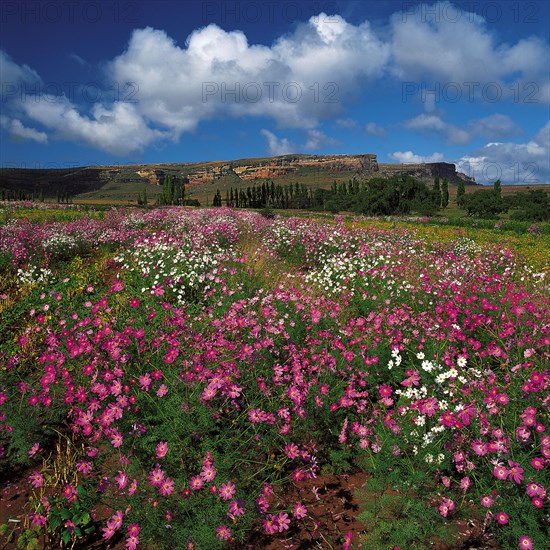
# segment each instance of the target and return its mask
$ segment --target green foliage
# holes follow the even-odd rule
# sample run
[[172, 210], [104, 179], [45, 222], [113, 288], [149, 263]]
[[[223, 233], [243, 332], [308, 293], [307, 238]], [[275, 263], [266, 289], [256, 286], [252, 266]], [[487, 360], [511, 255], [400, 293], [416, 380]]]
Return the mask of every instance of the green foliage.
[[451, 532], [441, 516], [432, 508], [426, 506], [425, 497], [415, 492], [420, 488], [401, 490], [396, 490], [385, 478], [378, 477], [367, 481], [365, 488], [359, 491], [357, 495], [361, 502], [363, 510], [358, 518], [367, 526], [367, 532], [362, 539], [364, 547], [375, 550], [379, 550], [396, 547], [426, 549], [431, 548], [431, 542], [438, 539], [450, 542], [457, 535]]
[[466, 209], [469, 216], [475, 216], [489, 219], [494, 218], [498, 214], [506, 211], [507, 207], [500, 194], [492, 190], [479, 190], [467, 195], [463, 198], [463, 205]]
[[443, 208], [447, 208], [449, 201], [449, 193], [448, 182], [447, 178], [443, 178], [443, 181], [441, 187], [441, 207]]
[[511, 216], [512, 220], [529, 221], [534, 221], [541, 222], [550, 221], [550, 195], [540, 189], [520, 193], [516, 193], [506, 198], [505, 202], [508, 208], [512, 209]]
[[460, 208], [464, 206], [465, 194], [465, 185], [463, 180], [459, 180], [457, 190], [456, 200], [457, 204]]

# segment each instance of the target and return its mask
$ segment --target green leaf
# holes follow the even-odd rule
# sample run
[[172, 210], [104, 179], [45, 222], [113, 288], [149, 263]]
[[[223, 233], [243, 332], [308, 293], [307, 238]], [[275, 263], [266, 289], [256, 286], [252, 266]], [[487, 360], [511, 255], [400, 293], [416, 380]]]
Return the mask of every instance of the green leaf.
[[79, 523], [83, 524], [81, 525], [85, 525], [87, 524], [91, 521], [91, 517], [89, 513], [87, 513], [87, 512], [83, 514]]
[[61, 518], [66, 520], [72, 517], [72, 514], [70, 510], [66, 509], [61, 509], [60, 512]]
[[62, 540], [65, 545], [67, 545], [69, 542], [71, 538], [71, 533], [68, 531], [64, 531], [62, 535]]

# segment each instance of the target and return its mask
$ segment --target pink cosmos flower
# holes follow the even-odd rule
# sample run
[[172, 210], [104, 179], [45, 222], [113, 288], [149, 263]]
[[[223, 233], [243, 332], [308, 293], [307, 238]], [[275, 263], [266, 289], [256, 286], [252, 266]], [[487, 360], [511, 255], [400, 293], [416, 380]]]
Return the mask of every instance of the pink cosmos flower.
[[191, 478], [190, 483], [190, 485], [191, 489], [196, 490], [200, 490], [204, 484], [204, 482], [203, 478], [199, 475]]
[[123, 442], [123, 438], [121, 434], [117, 431], [115, 429], [112, 433], [111, 437], [111, 441], [112, 445], [116, 448], [121, 446]]
[[159, 487], [159, 492], [164, 496], [169, 496], [174, 490], [174, 482], [171, 478], [167, 477], [163, 481]]
[[161, 384], [156, 393], [158, 397], [164, 397], [168, 392], [168, 388], [165, 384]]
[[518, 542], [519, 542], [519, 548], [523, 550], [532, 550], [533, 548], [533, 540], [527, 536], [523, 535], [525, 536], [521, 536]]
[[263, 527], [266, 533], [270, 535], [276, 533], [279, 529], [276, 519], [276, 517], [270, 514], [267, 514], [265, 519], [263, 523]]
[[353, 536], [353, 532], [351, 531], [349, 531], [344, 538], [342, 545], [342, 549], [345, 550], [349, 550], [351, 546]]
[[496, 519], [499, 524], [504, 525], [508, 523], [509, 519], [507, 514], [501, 511], [502, 512], [499, 512], [495, 515]]
[[414, 386], [418, 386], [419, 384], [420, 377], [418, 371], [412, 370], [406, 370], [406, 372], [407, 378], [401, 382], [401, 385], [408, 387]]
[[107, 540], [108, 540], [113, 537], [116, 531], [113, 527], [113, 526], [108, 524], [106, 527], [102, 528], [103, 533], [102, 537]]
[[288, 530], [290, 524], [290, 520], [287, 513], [281, 512], [275, 518], [276, 522], [279, 532], [284, 532], [282, 531]]
[[539, 457], [534, 457], [531, 461], [531, 465], [534, 469], [539, 470], [545, 469], [544, 468], [544, 461]]
[[159, 486], [163, 483], [164, 479], [164, 472], [158, 467], [157, 467], [150, 472], [149, 477], [149, 483], [153, 486]]
[[128, 536], [138, 536], [140, 532], [140, 528], [139, 524], [134, 524], [129, 524], [127, 532], [128, 534]]
[[135, 550], [139, 544], [139, 537], [138, 537], [134, 535], [130, 535], [126, 540], [125, 544], [125, 548], [128, 550]]
[[34, 488], [38, 488], [43, 485], [44, 481], [43, 475], [40, 472], [36, 471], [30, 476], [29, 475], [29, 480]]
[[128, 481], [128, 477], [125, 472], [119, 471], [119, 475], [118, 476], [114, 478], [118, 486], [119, 491], [120, 490], [124, 489], [127, 485]]
[[231, 536], [231, 529], [224, 525], [220, 525], [216, 530], [216, 537], [220, 539], [221, 540], [229, 540]]
[[539, 497], [535, 497], [533, 498], [532, 499], [532, 505], [536, 508], [542, 508], [543, 504], [543, 499], [542, 499]]
[[28, 456], [31, 457], [32, 457], [37, 453], [40, 451], [40, 445], [39, 443], [35, 443], [28, 452]]
[[162, 458], [167, 454], [168, 450], [168, 443], [166, 442], [161, 442], [157, 444], [156, 449], [156, 454], [157, 458]]
[[31, 523], [35, 526], [40, 527], [45, 524], [46, 524], [47, 520], [46, 516], [36, 513], [32, 513], [29, 515], [29, 519], [31, 519]]
[[216, 470], [211, 466], [207, 466], [205, 467], [204, 467], [200, 474], [200, 475], [204, 480], [206, 482], [212, 482], [216, 475]]
[[293, 516], [297, 519], [303, 519], [307, 514], [307, 508], [299, 502], [298, 502], [294, 505]]
[[491, 496], [485, 495], [486, 496], [482, 496], [480, 500], [481, 505], [488, 508], [491, 507], [494, 502], [494, 501]]
[[523, 474], [524, 470], [520, 467], [519, 463], [514, 462], [508, 459], [508, 463], [510, 467], [508, 474], [508, 478], [512, 480], [519, 485], [524, 478]]
[[75, 502], [77, 499], [77, 492], [74, 486], [73, 486], [69, 484], [64, 487], [63, 491], [63, 495], [67, 500], [69, 502]]
[[244, 515], [245, 511], [244, 506], [244, 502], [240, 500], [232, 500], [229, 506], [229, 510], [228, 515], [231, 519]]
[[227, 483], [222, 484], [220, 488], [220, 497], [224, 500], [229, 500], [232, 498], [235, 493], [235, 487], [231, 482], [227, 482]]
[[509, 471], [503, 466], [496, 465], [493, 471], [493, 474], [496, 478], [500, 480], [504, 480], [508, 477]]
[[461, 479], [460, 485], [461, 489], [463, 489], [465, 492], [471, 485], [471, 480], [467, 477], [465, 477]]

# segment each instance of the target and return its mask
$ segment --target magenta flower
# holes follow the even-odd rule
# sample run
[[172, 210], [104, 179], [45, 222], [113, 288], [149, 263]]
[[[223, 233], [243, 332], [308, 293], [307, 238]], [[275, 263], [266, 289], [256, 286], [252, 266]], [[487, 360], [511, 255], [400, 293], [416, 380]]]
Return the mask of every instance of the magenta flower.
[[514, 462], [508, 459], [508, 463], [510, 467], [508, 474], [508, 478], [512, 480], [519, 485], [524, 478], [523, 474], [524, 470], [520, 467], [519, 463]]
[[481, 505], [488, 508], [491, 507], [494, 502], [494, 501], [491, 496], [485, 495], [486, 496], [482, 496], [480, 500]]
[[125, 548], [128, 550], [135, 550], [139, 544], [139, 537], [138, 537], [134, 535], [130, 535], [126, 540], [125, 544]]
[[37, 453], [40, 451], [40, 445], [39, 443], [35, 443], [28, 452], [28, 456], [31, 457], [32, 457]]
[[231, 529], [224, 525], [220, 525], [216, 530], [216, 537], [220, 539], [221, 540], [229, 540], [231, 536]]
[[43, 485], [44, 481], [43, 475], [40, 472], [36, 471], [31, 475], [29, 476], [29, 480], [34, 488], [38, 488]]
[[127, 529], [128, 536], [138, 536], [140, 532], [140, 528], [139, 524], [134, 523], [128, 525], [128, 531]]
[[134, 479], [130, 485], [129, 490], [128, 488], [128, 493], [130, 496], [134, 494], [136, 492], [138, 483], [136, 479]]
[[204, 480], [206, 482], [212, 482], [216, 475], [216, 470], [211, 466], [207, 466], [205, 467], [204, 467], [200, 474], [200, 475]]
[[544, 461], [539, 457], [533, 457], [531, 461], [531, 465], [534, 469], [539, 470], [545, 469], [544, 468]]
[[527, 536], [526, 537], [525, 535], [520, 537], [518, 545], [520, 549], [525, 550], [532, 550], [533, 548], [533, 540]]
[[303, 519], [307, 514], [307, 508], [299, 502], [298, 502], [294, 505], [293, 516], [297, 519]]
[[159, 486], [163, 483], [164, 479], [164, 472], [158, 467], [157, 467], [150, 472], [149, 477], [149, 483], [154, 486]]
[[227, 483], [221, 485], [220, 490], [220, 497], [224, 500], [230, 500], [233, 496], [235, 493], [235, 487], [231, 482], [227, 482]]
[[509, 471], [503, 466], [496, 465], [493, 471], [493, 474], [496, 478], [500, 480], [504, 480], [508, 477]]
[[290, 520], [287, 513], [281, 512], [275, 518], [276, 522], [279, 532], [284, 532], [282, 531], [288, 530], [290, 524]]
[[157, 458], [162, 458], [167, 454], [168, 450], [168, 443], [166, 442], [161, 442], [157, 444], [156, 449], [156, 454]]
[[75, 502], [77, 499], [77, 491], [74, 486], [73, 486], [69, 484], [64, 487], [63, 491], [63, 495], [69, 503], [70, 502]]
[[159, 492], [164, 496], [169, 496], [174, 490], [174, 482], [171, 478], [167, 477], [163, 480], [163, 481], [159, 487]]
[[461, 489], [462, 489], [465, 491], [471, 486], [471, 482], [470, 478], [466, 477], [465, 477], [461, 479], [460, 485]]
[[120, 490], [124, 489], [127, 485], [129, 480], [128, 481], [128, 477], [125, 472], [119, 471], [119, 475], [118, 476], [114, 478], [119, 490]]
[[502, 512], [499, 512], [495, 515], [496, 519], [499, 524], [504, 525], [508, 523], [509, 519], [507, 514], [501, 511]]
[[123, 438], [121, 434], [118, 431], [114, 430], [111, 435], [111, 441], [112, 445], [116, 448], [121, 446], [123, 442]]
[[537, 497], [532, 498], [532, 505], [536, 508], [542, 508], [543, 504], [543, 499], [537, 496]]
[[192, 490], [197, 490], [201, 489], [204, 484], [204, 482], [203, 478], [199, 475], [191, 478], [190, 482], [190, 486]]
[[228, 515], [231, 519], [242, 516], [245, 512], [244, 507], [244, 502], [240, 500], [232, 500], [229, 506], [229, 510]]
[[263, 523], [263, 527], [266, 533], [270, 535], [276, 533], [279, 529], [276, 516], [270, 515], [272, 514], [267, 514], [265, 519]]

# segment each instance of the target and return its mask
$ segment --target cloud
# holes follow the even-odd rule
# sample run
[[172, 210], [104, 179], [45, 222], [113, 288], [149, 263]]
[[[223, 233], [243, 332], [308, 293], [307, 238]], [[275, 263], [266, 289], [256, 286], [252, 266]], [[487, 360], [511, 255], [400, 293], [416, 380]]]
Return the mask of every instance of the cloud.
[[472, 120], [468, 122], [468, 129], [472, 134], [494, 139], [504, 139], [513, 137], [521, 133], [521, 129], [515, 124], [509, 116], [497, 113], [486, 117]]
[[404, 122], [405, 128], [427, 133], [442, 134], [448, 143], [457, 144], [467, 143], [471, 139], [471, 135], [466, 131], [443, 121], [438, 115], [432, 114], [422, 114]]
[[386, 130], [382, 127], [373, 122], [368, 122], [365, 127], [365, 131], [369, 134], [374, 136], [385, 137], [386, 133]]
[[8, 130], [9, 133], [12, 138], [19, 141], [25, 141], [29, 140], [44, 144], [48, 142], [48, 138], [47, 134], [32, 128], [25, 127], [19, 119], [10, 119], [3, 115], [0, 120], [0, 125]]
[[[402, 80], [419, 80], [425, 78], [436, 80], [443, 86], [447, 83], [457, 83], [461, 86], [470, 81], [480, 84], [494, 82], [499, 83], [515, 81], [522, 83], [530, 81], [546, 83], [550, 56], [547, 42], [533, 36], [520, 40], [514, 44], [498, 43], [495, 34], [488, 29], [486, 19], [470, 11], [466, 12], [449, 2], [440, 2], [432, 5], [424, 4], [414, 6], [410, 3], [402, 12], [395, 13], [391, 18], [392, 71]], [[512, 94], [505, 87], [502, 92]]]
[[339, 142], [327, 136], [321, 131], [312, 129], [306, 132], [307, 140], [303, 147], [307, 150], [317, 150], [329, 145], [338, 145]]
[[[37, 72], [26, 65], [19, 65], [13, 61], [9, 55], [1, 49], [0, 52], [0, 63], [1, 73], [2, 95], [10, 96], [10, 86], [14, 86], [17, 92], [21, 92], [20, 88], [21, 84], [36, 84], [42, 82]], [[2, 99], [8, 99], [3, 97]]]
[[502, 142], [490, 142], [462, 157], [456, 163], [459, 170], [483, 183], [491, 183], [497, 179], [501, 179], [505, 183], [509, 184], [550, 183], [550, 122], [548, 122], [530, 140], [524, 143]]
[[376, 38], [368, 22], [355, 26], [336, 16], [330, 18], [323, 13], [296, 27], [293, 33], [281, 37], [271, 46], [251, 45], [242, 31], [228, 32], [212, 24], [191, 33], [183, 47], [179, 47], [164, 31], [148, 28], [134, 31], [125, 52], [111, 62], [110, 73], [114, 82], [135, 82], [139, 89], [139, 110], [148, 120], [170, 129], [176, 134], [194, 129], [201, 120], [227, 116], [269, 116], [281, 127], [315, 128], [320, 119], [334, 116], [342, 110], [341, 102], [356, 90], [361, 80], [377, 78], [389, 58], [389, 46]]
[[266, 139], [268, 153], [272, 155], [277, 156], [300, 152], [305, 150], [310, 151], [314, 151], [330, 145], [338, 145], [339, 142], [331, 138], [320, 131], [314, 129], [306, 130], [305, 135], [306, 140], [304, 144], [300, 145], [291, 143], [287, 138], [280, 138], [270, 131], [263, 128], [260, 132]]
[[142, 116], [138, 113], [134, 105], [121, 102], [113, 103], [109, 108], [99, 104], [94, 105], [89, 116], [81, 115], [68, 99], [64, 98], [55, 101], [26, 101], [22, 105], [28, 117], [55, 132], [56, 137], [82, 142], [96, 149], [119, 155], [124, 155], [132, 152], [141, 151], [148, 145], [159, 139], [170, 137], [165, 133], [148, 127]]
[[336, 124], [341, 127], [349, 129], [353, 129], [357, 127], [358, 125], [357, 121], [354, 120], [349, 118], [340, 118], [336, 120]]
[[423, 133], [440, 135], [447, 143], [454, 144], [464, 144], [469, 142], [476, 137], [482, 137], [490, 139], [506, 139], [517, 135], [521, 133], [521, 129], [506, 115], [497, 113], [483, 118], [469, 120], [465, 128], [461, 128], [452, 124], [446, 122], [437, 114], [421, 114], [411, 119], [406, 120], [403, 124], [405, 128]]
[[288, 139], [286, 138], [278, 138], [275, 134], [263, 128], [260, 132], [267, 140], [267, 145], [268, 153], [273, 156], [279, 156], [289, 154], [293, 152], [293, 148]]
[[403, 152], [397, 151], [388, 156], [399, 163], [404, 164], [419, 164], [423, 163], [444, 162], [444, 156], [442, 153], [436, 152], [431, 155], [426, 156], [414, 154], [412, 151], [407, 151]]

